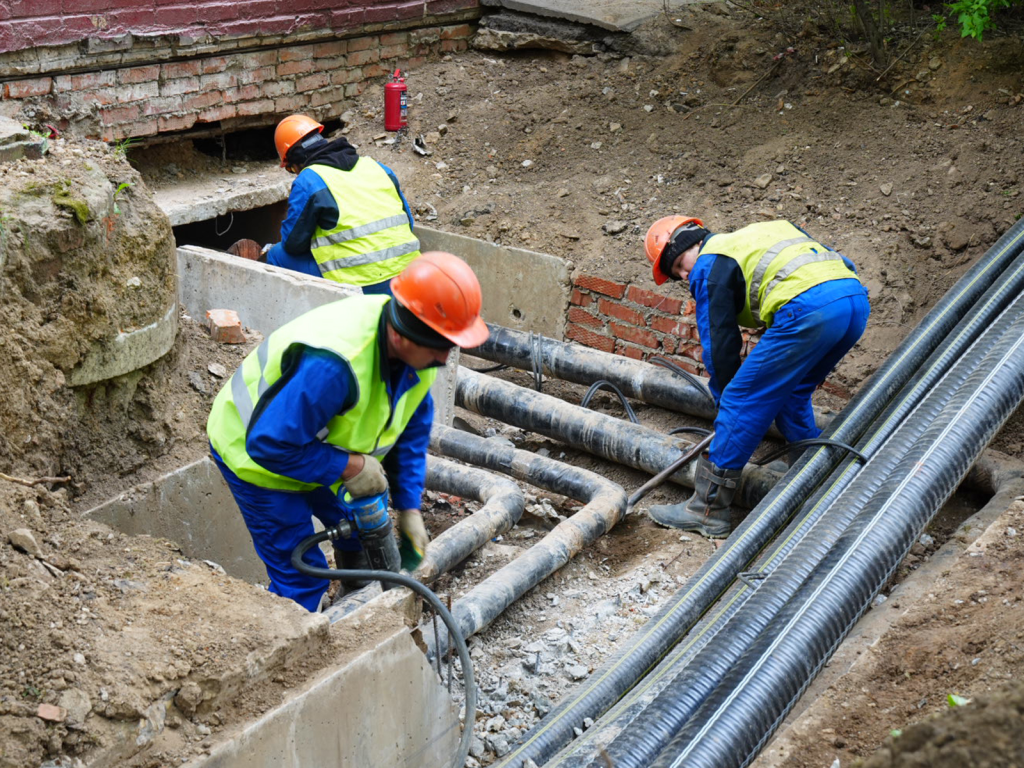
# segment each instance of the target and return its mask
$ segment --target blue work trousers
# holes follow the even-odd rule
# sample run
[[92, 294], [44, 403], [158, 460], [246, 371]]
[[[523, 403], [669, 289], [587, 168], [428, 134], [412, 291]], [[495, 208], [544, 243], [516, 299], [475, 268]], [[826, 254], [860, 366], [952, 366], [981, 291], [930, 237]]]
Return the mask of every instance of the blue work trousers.
[[[317, 277], [321, 276], [319, 268], [311, 252], [298, 256], [293, 256], [286, 251], [280, 242], [271, 247], [267, 255], [267, 263], [279, 267]], [[390, 286], [390, 280], [379, 283], [363, 286], [362, 290], [364, 294], [386, 294], [393, 297]]]
[[[327, 528], [345, 517], [336, 496], [327, 486], [303, 493], [288, 492], [260, 487], [240, 479], [224, 463], [219, 455], [211, 448], [212, 456], [235, 498], [251, 536], [256, 552], [265, 564], [270, 582], [269, 591], [293, 600], [312, 612], [317, 611], [322, 597], [329, 585], [329, 581], [302, 574], [291, 565], [291, 553], [303, 539], [314, 534], [313, 518], [318, 519]], [[324, 554], [318, 546], [310, 549], [303, 558], [306, 563], [323, 568], [328, 567]], [[335, 548], [350, 551], [362, 549], [358, 537], [334, 541]]]
[[824, 285], [813, 288], [784, 305], [774, 317], [773, 323], [741, 365], [735, 376], [724, 389], [714, 427], [715, 435], [709, 447], [709, 460], [722, 469], [741, 469], [757, 448], [773, 421], [788, 442], [816, 438], [821, 432], [815, 423], [811, 397], [815, 390], [859, 339], [865, 328], [870, 309], [866, 292], [837, 298], [830, 297]]

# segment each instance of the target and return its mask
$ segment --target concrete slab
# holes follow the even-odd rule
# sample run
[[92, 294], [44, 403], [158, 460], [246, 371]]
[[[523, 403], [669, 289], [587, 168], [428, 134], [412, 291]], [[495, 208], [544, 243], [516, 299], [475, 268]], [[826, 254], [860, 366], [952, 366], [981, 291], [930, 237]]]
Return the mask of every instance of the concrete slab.
[[157, 320], [142, 328], [121, 332], [115, 337], [95, 344], [68, 376], [68, 383], [74, 387], [86, 385], [120, 376], [148, 365], [160, 358], [170, 350], [176, 337], [178, 322], [178, 307], [175, 301]]
[[[663, 0], [480, 0], [484, 6], [503, 7], [512, 10], [594, 25], [614, 32], [629, 32], [648, 19], [664, 12], [665, 5]], [[672, 5], [679, 5], [678, 0], [673, 0]]]
[[286, 200], [294, 177], [282, 170], [269, 165], [241, 174], [231, 174], [202, 178], [180, 185], [160, 187], [153, 190], [153, 196], [157, 204], [167, 215], [173, 227], [208, 220], [234, 212], [251, 210]]
[[479, 278], [483, 293], [483, 316], [488, 322], [525, 331], [531, 331], [559, 339], [564, 336], [565, 318], [571, 292], [570, 263], [562, 258], [538, 252], [496, 245], [483, 241], [418, 225], [416, 229], [423, 251], [436, 250], [448, 251], [467, 261]]

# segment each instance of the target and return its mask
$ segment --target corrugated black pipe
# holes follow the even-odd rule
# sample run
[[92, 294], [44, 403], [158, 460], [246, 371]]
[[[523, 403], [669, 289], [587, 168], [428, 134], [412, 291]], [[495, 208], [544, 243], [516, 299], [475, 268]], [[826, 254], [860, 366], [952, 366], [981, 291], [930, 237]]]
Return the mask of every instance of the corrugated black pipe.
[[[1006, 324], [997, 322], [964, 354], [905, 421], [840, 496], [824, 488], [815, 506], [824, 509], [810, 531], [806, 531], [806, 519], [793, 533], [794, 546], [781, 546], [755, 573], [772, 574], [778, 566], [790, 575], [780, 583], [740, 594], [727, 594], [724, 601], [729, 609], [714, 617], [716, 635], [691, 659], [677, 660], [675, 670], [655, 670], [654, 675], [671, 678], [660, 692], [605, 749], [616, 768], [641, 768], [649, 764], [674, 734], [678, 732], [763, 629], [767, 627], [851, 523], [866, 502], [881, 487], [905, 455], [916, 444], [1004, 335]], [[1024, 312], [1024, 296], [1009, 308], [1012, 318]], [[697, 626], [695, 633], [708, 634], [709, 627]]]
[[[745, 766], [754, 758], [797, 699], [897, 567], [928, 522], [961, 481], [976, 458], [1024, 398], [1024, 316], [1015, 318], [998, 344], [924, 434], [909, 450], [901, 443], [883, 446], [879, 456], [891, 450], [903, 455], [887, 482], [875, 492], [847, 531], [789, 601], [684, 728], [653, 763], [656, 768]], [[790, 576], [782, 566], [757, 591], [769, 590]]]
[[[569, 742], [585, 717], [598, 718], [660, 660], [750, 563], [794, 514], [808, 494], [830, 475], [840, 461], [834, 452], [822, 448], [807, 451], [788, 473], [764, 498], [723, 546], [688, 580], [650, 621], [577, 689], [525, 735], [500, 764], [501, 768], [517, 768], [527, 757], [542, 766], [561, 746]], [[855, 445], [863, 432], [883, 411], [887, 403], [922, 370], [922, 366], [964, 315], [969, 317], [976, 302], [1024, 249], [1024, 219], [1013, 226], [940, 300], [861, 389], [821, 436]], [[957, 356], [974, 340], [962, 339], [962, 349], [950, 348], [950, 354]]]
[[447, 427], [435, 426], [431, 438], [431, 448], [438, 453], [509, 475], [562, 495], [587, 502], [583, 508], [558, 525], [516, 559], [477, 585], [453, 605], [452, 612], [461, 632], [466, 638], [486, 627], [517, 599], [565, 564], [580, 551], [609, 530], [621, 519], [626, 507], [626, 493], [620, 486], [595, 473]]
[[473, 514], [447, 529], [431, 541], [423, 560], [413, 575], [425, 583], [430, 583], [468, 557], [488, 541], [514, 527], [521, 517], [524, 507], [524, 494], [515, 482], [483, 470], [458, 464], [441, 458], [428, 456], [426, 488], [480, 501], [484, 505]]

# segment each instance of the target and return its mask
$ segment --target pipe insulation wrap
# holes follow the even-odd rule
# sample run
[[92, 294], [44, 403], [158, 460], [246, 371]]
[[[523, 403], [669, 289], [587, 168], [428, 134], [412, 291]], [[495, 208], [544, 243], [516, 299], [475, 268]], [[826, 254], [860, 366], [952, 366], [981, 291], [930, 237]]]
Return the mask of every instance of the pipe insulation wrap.
[[414, 576], [425, 583], [430, 583], [465, 559], [491, 539], [512, 529], [520, 519], [524, 509], [524, 496], [518, 485], [510, 480], [476, 468], [465, 466], [433, 456], [428, 456], [426, 488], [476, 500], [484, 504], [478, 511], [447, 529], [431, 541], [423, 560], [415, 572]]
[[[917, 445], [934, 422], [1006, 334], [1006, 325], [996, 322], [946, 374], [863, 469], [839, 495], [834, 487], [820, 490], [812, 508], [825, 513], [809, 514], [792, 526], [789, 535], [756, 570], [770, 575], [754, 592], [744, 587], [742, 596], [729, 593], [724, 601], [729, 609], [713, 616], [718, 625], [711, 639], [691, 659], [675, 659], [677, 667], [673, 672], [658, 670], [659, 676], [672, 676], [642, 713], [635, 716], [632, 725], [607, 746], [607, 755], [618, 768], [637, 768], [648, 765], [715, 687], [834, 545], [869, 499], [873, 497], [911, 449]], [[1010, 307], [1014, 316], [1024, 312], [1024, 295]], [[708, 636], [708, 627], [699, 625], [695, 631]]]
[[612, 528], [625, 513], [626, 492], [618, 485], [595, 473], [447, 427], [435, 426], [431, 436], [431, 448], [439, 453], [507, 474], [537, 486], [587, 503], [583, 508], [548, 532], [546, 536], [513, 561], [477, 585], [453, 605], [452, 613], [463, 635], [467, 637], [486, 627], [510, 605], [527, 591], [564, 565], [581, 550]]
[[[807, 494], [826, 479], [840, 461], [824, 449], [805, 452], [802, 457], [751, 513], [729, 539], [635, 636], [522, 738], [500, 765], [509, 768], [529, 758], [541, 765], [574, 736], [573, 729], [586, 717], [597, 718], [618, 700], [641, 677], [654, 666], [722, 593], [799, 508]], [[1024, 219], [1016, 223], [936, 304], [860, 390], [822, 436], [853, 444], [890, 401], [920, 370], [922, 365], [952, 330], [1024, 249]]]
[[1015, 319], [999, 343], [916, 444], [906, 451], [889, 479], [880, 487], [812, 575], [722, 681], [721, 685], [655, 761], [656, 768], [671, 766], [744, 766], [750, 762], [898, 565], [925, 526], [963, 478], [973, 462], [1024, 397], [1024, 316]]

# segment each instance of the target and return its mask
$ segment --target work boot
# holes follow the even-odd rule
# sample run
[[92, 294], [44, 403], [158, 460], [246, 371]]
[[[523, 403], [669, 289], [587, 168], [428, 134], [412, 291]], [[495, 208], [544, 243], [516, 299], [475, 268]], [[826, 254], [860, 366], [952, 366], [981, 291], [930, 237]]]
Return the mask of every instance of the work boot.
[[684, 503], [669, 505], [658, 505], [650, 508], [649, 515], [656, 522], [666, 527], [695, 532], [712, 539], [728, 537], [731, 531], [731, 504], [738, 488], [742, 469], [722, 469], [711, 463], [707, 457], [702, 455], [698, 460], [695, 472], [695, 493]]
[[[340, 570], [369, 570], [370, 568], [368, 557], [363, 549], [353, 551], [334, 548], [336, 568]], [[341, 579], [341, 584], [349, 590], [353, 590], [360, 589], [366, 586], [371, 582], [367, 580]]]

